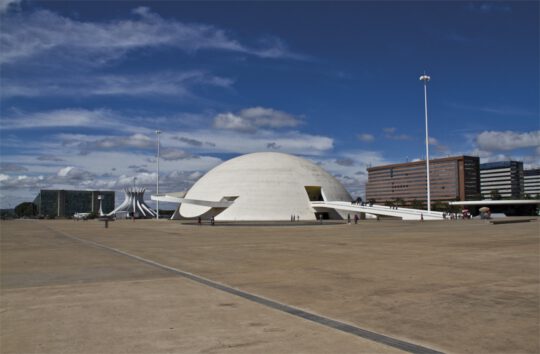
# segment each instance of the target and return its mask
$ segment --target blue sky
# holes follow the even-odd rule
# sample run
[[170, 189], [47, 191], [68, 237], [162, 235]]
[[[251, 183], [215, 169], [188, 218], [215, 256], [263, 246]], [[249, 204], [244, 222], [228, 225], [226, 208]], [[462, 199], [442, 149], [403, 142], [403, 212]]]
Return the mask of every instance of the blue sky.
[[299, 155], [316, 162], [335, 175], [353, 195], [363, 195], [367, 166], [424, 158], [423, 84], [417, 79], [425, 71], [432, 79], [427, 87], [432, 157], [462, 154], [480, 156], [482, 162], [510, 159], [523, 160], [527, 168], [540, 167], [539, 74], [539, 2], [205, 2], [147, 2], [23, 1], [1, 0], [0, 5], [1, 19], [1, 143], [0, 187], [2, 207], [12, 207], [21, 201], [33, 199], [40, 188], [82, 188], [119, 190], [132, 184], [134, 177], [152, 193], [155, 189], [156, 128], [161, 130], [160, 191], [183, 191], [208, 170], [230, 157], [257, 151], [280, 151]]

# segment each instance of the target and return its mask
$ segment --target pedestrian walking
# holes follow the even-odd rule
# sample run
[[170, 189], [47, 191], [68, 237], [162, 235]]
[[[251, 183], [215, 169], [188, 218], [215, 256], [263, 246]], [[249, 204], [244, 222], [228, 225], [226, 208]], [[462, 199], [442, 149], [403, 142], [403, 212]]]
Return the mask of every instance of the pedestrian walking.
[[358, 214], [355, 214], [354, 219], [355, 224], [357, 224], [359, 219]]
[[351, 222], [351, 217], [349, 213], [347, 216], [347, 223], [350, 224]]

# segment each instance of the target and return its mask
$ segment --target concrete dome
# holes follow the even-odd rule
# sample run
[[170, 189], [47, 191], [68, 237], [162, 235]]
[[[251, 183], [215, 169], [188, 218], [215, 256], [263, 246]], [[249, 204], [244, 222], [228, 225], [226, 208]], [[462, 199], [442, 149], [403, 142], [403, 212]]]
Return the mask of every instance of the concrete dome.
[[[211, 170], [195, 183], [185, 196], [186, 199], [211, 201], [234, 200], [234, 203], [216, 216], [216, 220], [289, 220], [291, 214], [298, 215], [301, 220], [316, 220], [315, 210], [310, 206], [310, 201], [322, 200], [335, 201], [350, 201], [351, 197], [339, 181], [317, 165], [304, 159], [283, 153], [267, 152], [249, 154], [237, 157], [223, 163]], [[212, 212], [210, 207], [183, 203], [179, 210], [182, 217], [191, 218]]]

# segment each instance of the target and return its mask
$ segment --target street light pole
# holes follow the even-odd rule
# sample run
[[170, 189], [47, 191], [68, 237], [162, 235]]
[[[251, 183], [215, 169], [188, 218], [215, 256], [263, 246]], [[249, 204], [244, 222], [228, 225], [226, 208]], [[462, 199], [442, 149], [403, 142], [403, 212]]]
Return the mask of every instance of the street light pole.
[[[134, 177], [133, 180], [133, 186], [132, 195], [135, 195], [136, 185], [136, 183], [137, 177]], [[134, 197], [133, 199], [133, 218], [135, 218], [136, 210], [136, 201]]]
[[431, 211], [430, 190], [430, 179], [429, 156], [429, 143], [428, 124], [427, 101], [427, 83], [431, 77], [425, 74], [418, 79], [424, 82], [424, 91], [425, 113], [425, 134], [426, 156], [426, 164], [427, 186], [427, 209], [429, 213]]
[[[156, 194], [159, 195], [159, 170], [160, 150], [160, 136], [161, 132], [160, 130], [156, 130], [155, 132], [157, 136], [157, 171], [156, 190]], [[157, 200], [156, 203], [156, 211], [157, 211], [156, 215], [156, 219], [160, 220], [159, 219], [159, 200]]]

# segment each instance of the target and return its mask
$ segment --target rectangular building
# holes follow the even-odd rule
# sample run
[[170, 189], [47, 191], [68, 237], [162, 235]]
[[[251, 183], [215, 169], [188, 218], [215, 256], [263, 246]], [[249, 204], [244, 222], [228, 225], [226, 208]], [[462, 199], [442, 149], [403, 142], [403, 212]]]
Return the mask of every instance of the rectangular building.
[[497, 193], [500, 197], [505, 198], [518, 199], [522, 198], [524, 192], [523, 187], [524, 180], [523, 167], [523, 163], [520, 161], [500, 161], [498, 162], [484, 163], [480, 165], [481, 192], [483, 197], [487, 199], [492, 199], [492, 193]]
[[532, 169], [530, 170], [524, 170], [524, 195], [527, 197], [531, 197], [540, 198], [540, 169]]
[[115, 202], [115, 191], [93, 191], [71, 190], [41, 190], [33, 202], [37, 207], [38, 215], [60, 217], [70, 217], [77, 213], [88, 213], [92, 212], [99, 213], [99, 204], [98, 195], [103, 196], [102, 205], [102, 209], [105, 214], [114, 210]]
[[[426, 204], [427, 195], [426, 160], [388, 165], [368, 168], [368, 182], [366, 188], [366, 200], [375, 199], [379, 203], [401, 199], [408, 204], [415, 199]], [[480, 190], [479, 158], [470, 156], [457, 156], [430, 160], [430, 193], [432, 202], [478, 199]]]

